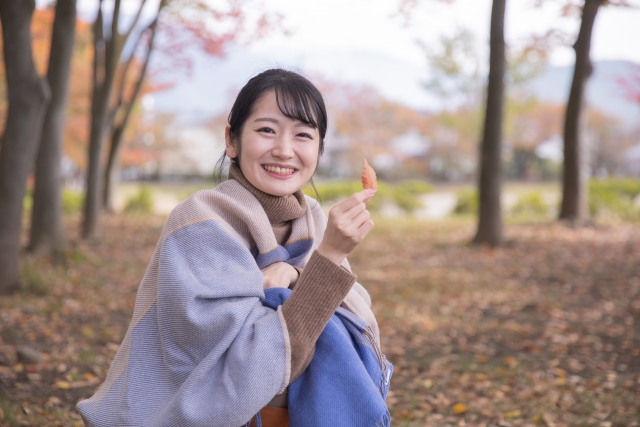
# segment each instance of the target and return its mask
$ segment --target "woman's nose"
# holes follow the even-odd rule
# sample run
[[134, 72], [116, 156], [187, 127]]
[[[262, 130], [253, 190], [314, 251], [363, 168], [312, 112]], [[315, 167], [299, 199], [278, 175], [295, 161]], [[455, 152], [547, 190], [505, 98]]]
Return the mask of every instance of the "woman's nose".
[[276, 142], [272, 152], [273, 155], [280, 158], [287, 159], [292, 158], [294, 154], [293, 151], [293, 139], [290, 135], [282, 134], [276, 140]]

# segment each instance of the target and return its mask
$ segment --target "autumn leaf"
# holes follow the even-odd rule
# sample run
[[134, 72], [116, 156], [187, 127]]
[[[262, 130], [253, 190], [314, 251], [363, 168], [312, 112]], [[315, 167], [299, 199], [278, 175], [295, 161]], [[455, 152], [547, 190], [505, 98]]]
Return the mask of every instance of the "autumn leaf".
[[67, 390], [71, 388], [70, 383], [66, 381], [58, 381], [55, 383], [55, 387], [59, 389]]
[[475, 357], [476, 360], [481, 363], [486, 363], [489, 359], [486, 355], [480, 354], [476, 354]]
[[377, 189], [377, 179], [376, 174], [374, 170], [368, 163], [366, 159], [364, 159], [364, 163], [361, 178], [364, 189]]
[[454, 405], [452, 409], [453, 414], [458, 415], [466, 413], [468, 409], [466, 405], [462, 403], [458, 403]]
[[506, 365], [510, 368], [511, 368], [515, 367], [518, 363], [516, 359], [514, 357], [510, 356], [510, 357], [505, 358], [503, 362]]
[[505, 418], [517, 418], [522, 416], [520, 415], [522, 415], [520, 410], [515, 410], [513, 411], [507, 412], [504, 414]]

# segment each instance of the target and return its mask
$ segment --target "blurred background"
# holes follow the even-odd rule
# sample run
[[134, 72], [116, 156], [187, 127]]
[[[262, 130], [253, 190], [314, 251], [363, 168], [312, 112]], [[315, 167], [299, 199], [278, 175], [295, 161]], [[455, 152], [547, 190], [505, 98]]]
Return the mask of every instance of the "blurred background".
[[255, 74], [277, 66], [303, 73], [323, 92], [330, 117], [324, 152], [315, 177], [316, 189], [304, 188], [305, 193], [319, 197], [325, 208], [358, 190], [364, 157], [377, 171], [380, 191], [370, 205], [377, 227], [353, 255], [352, 266], [372, 295], [387, 356], [397, 366], [389, 402], [395, 425], [564, 425], [633, 426], [640, 418], [640, 142], [640, 3], [634, 0], [491, 0], [332, 0], [303, 2], [290, 0], [0, 0], [2, 34], [0, 72], [0, 292], [0, 391], [0, 425], [82, 425], [73, 405], [100, 385], [128, 326], [137, 288], [169, 211], [195, 191], [215, 186], [214, 168], [224, 149], [224, 126], [238, 90]]

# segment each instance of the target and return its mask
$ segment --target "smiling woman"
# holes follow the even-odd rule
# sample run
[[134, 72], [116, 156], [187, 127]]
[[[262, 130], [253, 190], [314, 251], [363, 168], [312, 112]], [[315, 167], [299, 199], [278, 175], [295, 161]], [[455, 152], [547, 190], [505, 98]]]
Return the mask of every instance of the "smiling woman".
[[[317, 126], [313, 123], [289, 117], [281, 111], [275, 91], [268, 91], [256, 103], [252, 113], [247, 118], [244, 131], [240, 136], [231, 132], [231, 125], [227, 126], [225, 133], [226, 143], [226, 154], [237, 163], [249, 182], [261, 191], [278, 196], [287, 196], [302, 188], [311, 178], [315, 170], [320, 153], [322, 140]], [[243, 141], [242, 148], [239, 141]], [[241, 150], [243, 156], [239, 156]]]
[[230, 157], [229, 179], [214, 189], [198, 192], [179, 205], [170, 215], [139, 290], [130, 328], [103, 384], [94, 396], [77, 404], [87, 426], [135, 425], [140, 426], [310, 426], [357, 427], [388, 426], [391, 422], [385, 401], [393, 368], [380, 351], [379, 334], [368, 293], [351, 272], [346, 257], [374, 227], [366, 207], [376, 190], [362, 190], [330, 209], [328, 221], [318, 203], [302, 194], [301, 188], [311, 179], [323, 149], [327, 120], [322, 95], [306, 78], [292, 72], [275, 68], [252, 78], [239, 94], [228, 119], [225, 156]]
[[[323, 153], [327, 122], [327, 115], [322, 96], [312, 83], [297, 74], [285, 70], [276, 69], [265, 72], [248, 82], [238, 95], [229, 116], [229, 123], [225, 131], [227, 147], [218, 163], [219, 174], [226, 154], [231, 159], [232, 163], [238, 165], [250, 182], [259, 189], [267, 193], [282, 196], [292, 194], [309, 181], [316, 167], [319, 156]], [[271, 176], [277, 178], [286, 178], [286, 183], [275, 183], [265, 179], [260, 179], [263, 173], [256, 173], [258, 168], [271, 172]], [[278, 172], [276, 168], [295, 169], [290, 178], [282, 170]], [[250, 160], [243, 160], [245, 149], [249, 149]], [[276, 192], [268, 191], [260, 185], [271, 183], [269, 189]], [[294, 160], [303, 164], [295, 165], [290, 163]], [[246, 147], [241, 143], [247, 141]], [[245, 126], [248, 132], [243, 133]]]

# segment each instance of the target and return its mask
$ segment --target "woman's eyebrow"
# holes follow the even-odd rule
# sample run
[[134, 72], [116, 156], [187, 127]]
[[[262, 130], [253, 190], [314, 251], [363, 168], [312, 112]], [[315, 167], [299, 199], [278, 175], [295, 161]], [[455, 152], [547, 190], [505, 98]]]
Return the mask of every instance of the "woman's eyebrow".
[[[279, 124], [279, 122], [277, 119], [268, 117], [261, 117], [263, 118], [258, 118], [254, 120], [254, 124], [256, 122], [269, 122], [277, 124]], [[316, 127], [311, 124], [306, 123], [301, 121], [297, 121], [295, 125], [295, 127], [306, 127], [314, 129], [316, 129]]]
[[277, 124], [280, 122], [277, 119], [273, 118], [263, 117], [265, 118], [258, 118], [253, 121], [256, 122], [263, 121], [270, 122]]
[[306, 127], [314, 129], [316, 129], [316, 127], [311, 124], [300, 121], [298, 121], [295, 125], [295, 127]]

